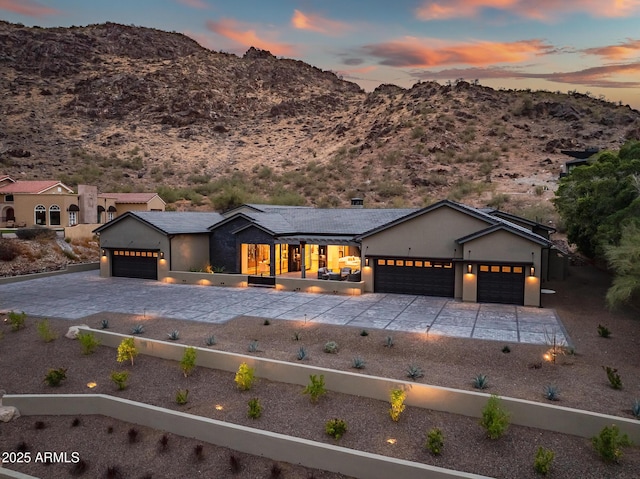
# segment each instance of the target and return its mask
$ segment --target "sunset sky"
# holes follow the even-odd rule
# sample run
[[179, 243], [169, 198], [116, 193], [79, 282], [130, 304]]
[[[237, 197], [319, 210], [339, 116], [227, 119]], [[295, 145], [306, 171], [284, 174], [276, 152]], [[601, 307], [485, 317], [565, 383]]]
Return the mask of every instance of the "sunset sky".
[[408, 87], [421, 80], [435, 80], [441, 83], [459, 78], [497, 88], [587, 92], [640, 109], [640, 0], [321, 0], [112, 0], [108, 2], [79, 0], [0, 0], [0, 19], [29, 26], [77, 26], [110, 21], [185, 33], [212, 50], [242, 54], [251, 46], [268, 50], [276, 56], [298, 59], [325, 70], [332, 70], [370, 91], [383, 82]]

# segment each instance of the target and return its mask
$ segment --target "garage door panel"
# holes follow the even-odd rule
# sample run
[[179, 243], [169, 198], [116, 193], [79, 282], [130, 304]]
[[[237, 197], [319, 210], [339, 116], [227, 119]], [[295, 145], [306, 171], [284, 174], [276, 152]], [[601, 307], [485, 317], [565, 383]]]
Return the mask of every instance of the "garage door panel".
[[520, 266], [494, 265], [480, 265], [478, 274], [477, 293], [478, 302], [493, 303], [515, 304], [524, 305], [524, 268]]
[[117, 250], [112, 252], [112, 276], [117, 277], [125, 277], [145, 279], [152, 279], [157, 280], [157, 252], [148, 251]]
[[434, 263], [428, 260], [411, 258], [412, 259], [378, 259], [375, 264], [374, 290], [378, 292], [454, 297], [454, 270], [451, 263]]

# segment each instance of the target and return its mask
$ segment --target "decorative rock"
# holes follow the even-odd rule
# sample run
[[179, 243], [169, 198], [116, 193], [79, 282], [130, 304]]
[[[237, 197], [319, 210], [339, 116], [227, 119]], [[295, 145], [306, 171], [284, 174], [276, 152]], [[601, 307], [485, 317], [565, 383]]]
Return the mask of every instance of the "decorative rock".
[[13, 406], [2, 406], [2, 398], [6, 392], [4, 390], [0, 390], [0, 421], [7, 422], [13, 419], [17, 419], [20, 415], [18, 409]]
[[87, 325], [83, 324], [82, 325], [74, 326], [70, 327], [65, 335], [66, 338], [72, 339], [76, 339], [79, 332], [79, 328], [82, 327], [88, 327]]

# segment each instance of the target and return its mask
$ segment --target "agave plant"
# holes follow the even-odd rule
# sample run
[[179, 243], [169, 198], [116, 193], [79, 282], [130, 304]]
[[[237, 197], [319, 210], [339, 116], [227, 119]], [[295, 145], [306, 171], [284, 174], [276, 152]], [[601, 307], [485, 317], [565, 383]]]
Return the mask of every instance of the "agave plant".
[[174, 341], [179, 339], [179, 332], [178, 330], [174, 330], [169, 333], [168, 334], [169, 339]]
[[143, 334], [144, 332], [144, 325], [140, 324], [136, 324], [133, 328], [132, 327], [131, 334], [136, 335]]
[[308, 355], [306, 349], [302, 346], [298, 349], [297, 358], [299, 360], [304, 360], [308, 359]]
[[356, 369], [364, 369], [366, 364], [364, 360], [365, 359], [363, 359], [359, 357], [354, 357], [352, 360], [352, 367]]
[[640, 418], [640, 400], [636, 399], [633, 404], [632, 409], [632, 413], [636, 418]]
[[414, 381], [424, 376], [424, 371], [419, 367], [414, 365], [410, 365], [406, 370], [406, 373], [407, 377]]
[[473, 383], [473, 387], [477, 389], [484, 389], [488, 388], [488, 376], [483, 374], [480, 374], [474, 378]]
[[208, 346], [212, 346], [216, 344], [216, 339], [214, 335], [210, 335], [212, 336], [208, 336], [205, 340], [206, 345]]
[[547, 399], [551, 401], [558, 401], [559, 399], [559, 391], [557, 387], [553, 385], [546, 385], [544, 389], [544, 394]]

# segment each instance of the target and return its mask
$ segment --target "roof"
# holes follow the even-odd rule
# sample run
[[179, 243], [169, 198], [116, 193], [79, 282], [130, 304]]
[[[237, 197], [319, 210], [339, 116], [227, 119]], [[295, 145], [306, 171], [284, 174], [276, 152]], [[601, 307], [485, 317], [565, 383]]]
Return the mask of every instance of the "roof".
[[508, 221], [518, 222], [526, 224], [532, 227], [536, 227], [538, 228], [545, 229], [550, 232], [555, 232], [556, 229], [543, 224], [536, 221], [530, 220], [526, 218], [511, 214], [497, 209], [491, 208], [482, 208], [479, 210], [496, 217], [502, 218]]
[[128, 217], [132, 217], [167, 235], [184, 234], [193, 234], [208, 233], [210, 226], [225, 218], [219, 213], [208, 212], [144, 211], [129, 211], [94, 230], [95, 233], [99, 233], [108, 227]]
[[16, 182], [8, 175], [0, 175], [0, 182], [2, 182], [8, 180], [12, 182]]
[[103, 193], [98, 195], [99, 198], [107, 198], [114, 199], [116, 203], [141, 204], [145, 204], [152, 200], [154, 197], [158, 196], [159, 197], [157, 193], [152, 192], [148, 193]]
[[530, 232], [525, 229], [529, 234], [524, 234], [521, 228], [513, 228], [513, 224], [497, 224], [463, 237], [456, 240], [457, 244], [463, 244], [476, 239], [493, 233], [497, 231], [504, 230], [516, 235], [544, 246], [550, 246], [552, 243], [541, 236]]
[[69, 193], [73, 193], [73, 190], [57, 180], [49, 180], [23, 181], [19, 180], [0, 187], [0, 192], [7, 193], [40, 194], [49, 189], [58, 186], [64, 189]]

